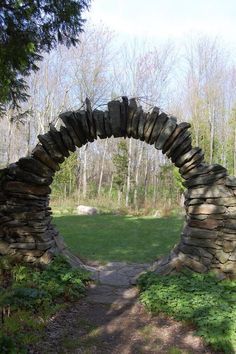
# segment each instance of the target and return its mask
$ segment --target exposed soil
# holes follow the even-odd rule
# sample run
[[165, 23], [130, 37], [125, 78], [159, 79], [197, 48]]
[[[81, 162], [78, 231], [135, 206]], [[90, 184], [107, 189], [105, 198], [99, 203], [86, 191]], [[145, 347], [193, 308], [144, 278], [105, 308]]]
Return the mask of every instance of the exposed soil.
[[[50, 320], [46, 329], [44, 341], [30, 350], [30, 354], [64, 354], [68, 353], [79, 354], [139, 354], [143, 353], [150, 354], [154, 353], [159, 354], [165, 353], [172, 354], [214, 354], [219, 354], [222, 352], [215, 352], [205, 345], [202, 339], [194, 334], [194, 327], [178, 322], [163, 315], [153, 316], [147, 312], [137, 299], [138, 292], [135, 287], [127, 286], [121, 286], [119, 276], [119, 286], [114, 285], [114, 277], [112, 278], [109, 273], [105, 284], [92, 285], [88, 291], [88, 297], [60, 312]], [[109, 284], [108, 279], [112, 279], [113, 285]], [[115, 272], [117, 272], [117, 265], [115, 265]], [[111, 264], [109, 270], [111, 272]]]

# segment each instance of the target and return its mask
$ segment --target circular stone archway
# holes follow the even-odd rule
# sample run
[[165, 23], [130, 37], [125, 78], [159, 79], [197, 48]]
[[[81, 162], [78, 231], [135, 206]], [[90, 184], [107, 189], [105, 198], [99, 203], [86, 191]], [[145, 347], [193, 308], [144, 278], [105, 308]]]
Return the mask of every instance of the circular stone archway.
[[204, 272], [212, 270], [224, 275], [236, 276], [236, 178], [228, 176], [227, 170], [220, 165], [216, 164], [211, 165], [204, 163], [204, 154], [199, 147], [192, 147], [191, 133], [189, 132], [190, 124], [185, 122], [178, 124], [175, 117], [169, 116], [155, 107], [151, 112], [145, 113], [137, 104], [135, 100], [124, 97], [121, 101], [115, 100], [108, 103], [108, 108], [105, 112], [98, 110], [92, 111], [88, 99], [86, 103], [86, 110], [81, 110], [74, 112], [67, 112], [59, 115], [63, 123], [59, 131], [51, 125], [48, 133], [38, 136], [39, 142], [30, 155], [19, 160], [0, 171], [0, 254], [13, 256], [31, 262], [48, 263], [54, 255], [60, 253], [68, 256], [72, 264], [84, 266], [80, 260], [69, 252], [64, 243], [62, 238], [52, 224], [51, 210], [49, 206], [50, 192], [49, 186], [52, 182], [55, 172], [60, 169], [60, 165], [69, 155], [69, 151], [74, 152], [76, 148], [93, 141], [98, 137], [104, 139], [112, 136], [133, 138], [142, 140], [160, 150], [178, 167], [186, 188], [185, 197], [185, 224], [178, 243], [167, 257], [153, 264], [152, 270], [161, 274], [169, 274], [180, 270], [186, 267], [198, 272]]

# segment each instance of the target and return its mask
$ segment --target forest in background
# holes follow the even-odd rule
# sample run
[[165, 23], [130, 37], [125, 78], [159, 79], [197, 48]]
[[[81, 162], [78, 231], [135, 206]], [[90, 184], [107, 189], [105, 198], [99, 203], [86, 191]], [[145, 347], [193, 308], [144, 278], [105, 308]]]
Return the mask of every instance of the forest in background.
[[[93, 109], [105, 110], [107, 101], [122, 96], [135, 97], [144, 110], [149, 111], [156, 105], [166, 112], [177, 117], [178, 122], [187, 121], [191, 123], [193, 145], [201, 147], [205, 153], [205, 158], [208, 163], [219, 163], [228, 168], [230, 174], [236, 175], [236, 63], [232, 52], [220, 40], [199, 36], [191, 36], [178, 48], [173, 42], [167, 41], [155, 46], [147, 41], [134, 40], [129, 43], [121, 43], [113, 32], [103, 25], [95, 26], [88, 23], [80, 39], [80, 45], [69, 49], [62, 46], [45, 56], [44, 60], [39, 64], [40, 70], [28, 78], [30, 98], [22, 107], [22, 115], [10, 109], [0, 119], [1, 134], [0, 155], [0, 168], [30, 153], [37, 142], [37, 135], [47, 132], [50, 122], [57, 126], [61, 124], [57, 117], [60, 112], [82, 108], [86, 97], [90, 99]], [[127, 211], [149, 213], [159, 209], [163, 216], [179, 206], [183, 189], [178, 172], [162, 154], [151, 146], [133, 139], [110, 139], [90, 143], [70, 156], [64, 163], [61, 171], [56, 174], [53, 184], [52, 204], [64, 208], [73, 208], [78, 204], [90, 203], [108, 210], [120, 209]]]

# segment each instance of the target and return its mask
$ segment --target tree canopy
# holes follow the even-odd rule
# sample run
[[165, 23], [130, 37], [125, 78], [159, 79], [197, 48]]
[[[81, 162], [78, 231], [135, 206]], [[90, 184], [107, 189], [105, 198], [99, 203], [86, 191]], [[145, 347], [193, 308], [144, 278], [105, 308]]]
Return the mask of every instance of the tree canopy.
[[78, 43], [78, 35], [83, 29], [84, 20], [81, 13], [89, 7], [90, 0], [29, 0], [25, 1], [17, 0], [2, 0], [0, 7], [0, 104], [2, 109], [7, 103], [14, 107], [18, 107], [20, 103], [26, 101], [28, 97], [27, 90], [27, 85], [25, 79], [31, 72], [38, 70], [37, 61], [42, 59], [42, 52], [48, 52], [54, 48], [59, 44], [63, 44], [69, 47]]

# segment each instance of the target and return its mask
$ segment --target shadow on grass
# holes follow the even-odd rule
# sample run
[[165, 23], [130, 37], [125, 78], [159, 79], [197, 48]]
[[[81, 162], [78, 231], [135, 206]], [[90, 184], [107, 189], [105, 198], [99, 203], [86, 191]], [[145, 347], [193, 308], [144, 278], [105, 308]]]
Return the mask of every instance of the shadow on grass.
[[[84, 353], [128, 353], [133, 354], [140, 353], [195, 354], [200, 354], [204, 353], [213, 354], [217, 354], [224, 353], [233, 354], [231, 342], [227, 344], [223, 351], [214, 351], [206, 345], [195, 335], [193, 326], [189, 324], [189, 318], [184, 317], [188, 324], [183, 324], [175, 321], [170, 317], [160, 314], [153, 316], [144, 311], [142, 307], [135, 302], [129, 301], [125, 301], [125, 294], [126, 288], [119, 294], [112, 304], [96, 303], [90, 303], [85, 300], [73, 306], [64, 313], [60, 313], [53, 320], [51, 324], [53, 333], [55, 327], [61, 329], [61, 331], [57, 331], [52, 344], [55, 353], [77, 353], [78, 349]], [[191, 311], [191, 316], [201, 315], [202, 321], [213, 313], [212, 302], [217, 302], [217, 292], [215, 291], [211, 294], [212, 288], [209, 292], [211, 300], [208, 305], [209, 295], [204, 303], [200, 303], [191, 310], [191, 302], [183, 304], [179, 309], [179, 317], [181, 317], [181, 313], [185, 314], [188, 309]], [[210, 321], [214, 325], [208, 328], [202, 327], [204, 331], [216, 339], [215, 346], [220, 345], [219, 349], [225, 344], [224, 337], [221, 343], [222, 336], [219, 337], [219, 329], [225, 331], [225, 334], [233, 328], [227, 318], [219, 319], [223, 313], [223, 309], [216, 313], [220, 315], [216, 322], [211, 316]], [[198, 294], [191, 293], [192, 289], [187, 282], [185, 287], [190, 289], [185, 294], [182, 287], [177, 282], [176, 290], [178, 293], [177, 297], [179, 302], [183, 301], [187, 296], [189, 300]], [[206, 289], [201, 294], [208, 296], [207, 284], [202, 283]], [[173, 287], [176, 283], [173, 280]]]
[[162, 312], [179, 320], [194, 324], [197, 328], [196, 333], [201, 336], [216, 350], [220, 350], [220, 353], [227, 353], [232, 354], [236, 352], [236, 325], [235, 321], [236, 315], [236, 281], [220, 281], [210, 274], [199, 274], [188, 272], [185, 274], [171, 275], [167, 277], [158, 276], [152, 273], [147, 273], [138, 280], [142, 290], [141, 300], [149, 310], [154, 314]]
[[112, 261], [122, 261], [143, 263], [150, 262], [163, 255], [168, 253], [171, 249], [179, 240], [183, 222], [182, 218], [176, 217], [163, 218], [145, 217], [140, 217], [113, 215], [79, 216], [74, 215], [67, 215], [54, 218], [54, 222], [57, 228], [63, 236], [67, 245], [74, 254], [78, 255], [84, 259], [103, 262]]

